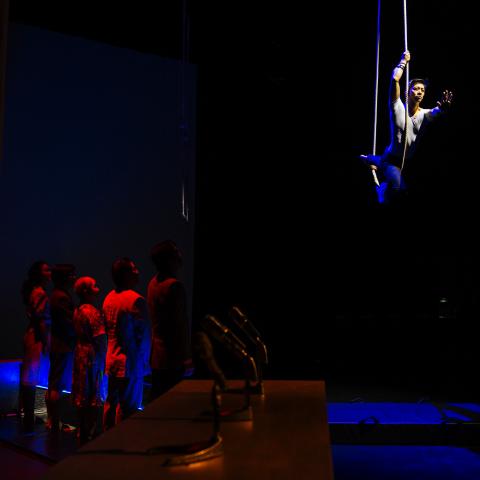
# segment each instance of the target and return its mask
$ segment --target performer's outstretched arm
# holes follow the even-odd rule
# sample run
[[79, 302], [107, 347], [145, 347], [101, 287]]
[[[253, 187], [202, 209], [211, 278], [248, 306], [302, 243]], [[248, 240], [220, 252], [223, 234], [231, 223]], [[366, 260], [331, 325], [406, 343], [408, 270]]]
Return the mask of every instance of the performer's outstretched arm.
[[407, 64], [410, 60], [410, 55], [409, 51], [405, 51], [402, 56], [398, 65], [393, 69], [390, 87], [390, 99], [393, 104], [400, 97], [400, 89], [399, 82], [403, 74], [404, 69], [405, 69]]
[[453, 99], [453, 92], [449, 91], [450, 90], [446, 90], [442, 92], [442, 96], [439, 101], [437, 101], [436, 107], [428, 111], [426, 115], [428, 119], [432, 121], [437, 119], [439, 117], [444, 113], [448, 112], [451, 106]]

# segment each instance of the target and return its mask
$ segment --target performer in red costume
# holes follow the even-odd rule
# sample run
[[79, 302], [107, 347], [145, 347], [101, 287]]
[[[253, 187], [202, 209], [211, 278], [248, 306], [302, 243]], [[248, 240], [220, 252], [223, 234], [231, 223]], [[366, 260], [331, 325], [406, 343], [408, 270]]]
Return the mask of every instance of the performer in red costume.
[[74, 289], [80, 300], [80, 304], [75, 310], [73, 320], [77, 339], [74, 352], [73, 382], [72, 389], [72, 401], [77, 409], [79, 422], [79, 436], [80, 444], [87, 442], [96, 436], [98, 432], [97, 425], [97, 420], [99, 416], [99, 408], [103, 406], [103, 382], [107, 345], [107, 338], [103, 314], [95, 306], [100, 289], [93, 278], [85, 276], [80, 278], [75, 282]]
[[177, 278], [177, 274], [182, 264], [182, 256], [174, 241], [165, 241], [153, 246], [151, 253], [151, 258], [156, 268], [157, 272], [150, 282], [148, 288], [148, 300], [149, 314], [152, 325], [152, 351], [151, 355], [152, 383], [151, 399], [155, 398], [168, 390], [181, 380], [184, 375], [192, 366], [191, 358], [190, 337], [185, 287]]
[[38, 384], [42, 355], [48, 355], [49, 351], [51, 319], [49, 299], [45, 289], [51, 279], [51, 271], [49, 265], [43, 261], [37, 261], [30, 267], [27, 278], [22, 287], [22, 296], [25, 307], [28, 324], [23, 340], [24, 344], [24, 356], [21, 369], [20, 388], [20, 403], [23, 408], [24, 415], [23, 420], [23, 428], [26, 433], [31, 433], [34, 429], [34, 409], [36, 385]]
[[143, 378], [145, 374], [145, 364], [149, 354], [150, 337], [146, 303], [145, 299], [133, 289], [138, 284], [139, 271], [133, 261], [127, 258], [121, 258], [114, 262], [112, 268], [112, 275], [115, 288], [106, 297], [103, 304], [108, 342], [106, 365], [106, 372], [108, 376], [108, 393], [104, 408], [104, 429], [108, 429], [135, 412], [140, 405], [143, 393]]
[[[74, 264], [57, 264], [52, 267], [52, 279], [54, 286], [50, 299], [52, 323], [51, 332], [50, 359], [50, 367], [48, 381], [48, 390], [46, 396], [46, 400], [48, 415], [47, 427], [53, 432], [59, 431], [61, 422], [60, 402], [62, 391], [70, 390], [73, 367], [73, 352], [75, 345], [75, 330], [73, 324], [74, 303], [71, 293], [76, 277]], [[63, 424], [62, 431], [74, 431], [73, 427], [67, 424]]]

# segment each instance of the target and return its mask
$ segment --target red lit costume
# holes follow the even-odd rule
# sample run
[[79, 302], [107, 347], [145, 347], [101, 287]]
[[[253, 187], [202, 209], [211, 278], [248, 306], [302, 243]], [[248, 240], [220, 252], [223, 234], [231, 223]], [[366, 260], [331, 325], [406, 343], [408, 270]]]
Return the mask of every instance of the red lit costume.
[[103, 405], [103, 377], [105, 369], [105, 363], [107, 344], [107, 339], [104, 319], [100, 311], [91, 304], [83, 304], [75, 310], [74, 317], [74, 325], [77, 337], [77, 340], [74, 352], [74, 358], [72, 392], [72, 401], [77, 408], [88, 407], [94, 407]]
[[21, 379], [22, 385], [35, 387], [38, 383], [39, 379], [40, 366], [42, 353], [48, 353], [51, 322], [49, 298], [43, 287], [37, 286], [31, 292], [26, 310], [26, 314], [29, 322], [23, 339], [24, 343], [24, 357], [22, 366]]
[[133, 290], [116, 291], [112, 290], [105, 299], [103, 304], [108, 342], [106, 365], [106, 372], [108, 376], [108, 393], [104, 409], [104, 428], [107, 429], [134, 413], [141, 404], [143, 393], [143, 378], [145, 374], [145, 360], [148, 354], [150, 341], [149, 329], [145, 299]]
[[24, 346], [24, 356], [21, 369], [20, 388], [20, 400], [24, 413], [24, 419], [23, 421], [26, 431], [33, 431], [34, 425], [34, 412], [36, 385], [39, 381], [40, 369], [43, 355], [48, 355], [50, 340], [50, 333], [51, 321], [49, 300], [46, 292], [41, 286], [37, 286], [31, 291], [26, 308], [26, 315], [28, 319], [28, 326], [23, 338]]
[[181, 380], [183, 375], [185, 362], [191, 358], [190, 351], [189, 330], [187, 310], [186, 292], [183, 284], [173, 277], [167, 278], [161, 278], [157, 275], [150, 280], [148, 288], [148, 299], [149, 315], [152, 326], [152, 348], [151, 357], [152, 379], [152, 397], [154, 398], [168, 390]]

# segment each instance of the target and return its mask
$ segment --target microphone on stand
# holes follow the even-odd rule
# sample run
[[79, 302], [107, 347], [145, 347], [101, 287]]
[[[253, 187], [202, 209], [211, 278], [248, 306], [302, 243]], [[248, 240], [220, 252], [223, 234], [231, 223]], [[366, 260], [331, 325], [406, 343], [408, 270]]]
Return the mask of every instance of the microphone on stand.
[[251, 321], [249, 321], [247, 317], [237, 306], [233, 306], [230, 311], [230, 316], [236, 325], [242, 330], [252, 343], [256, 346], [257, 350], [257, 355], [260, 361], [264, 364], [268, 364], [268, 356], [266, 347], [264, 343], [261, 338], [260, 334]]
[[240, 360], [248, 364], [250, 368], [250, 372], [251, 380], [257, 381], [258, 377], [257, 369], [255, 361], [249, 354], [246, 349], [246, 345], [227, 327], [220, 322], [217, 318], [211, 315], [206, 315], [202, 321], [201, 324], [205, 331], [213, 337], [235, 356]]
[[205, 332], [200, 331], [196, 333], [194, 340], [194, 348], [199, 357], [204, 363], [215, 381], [222, 391], [227, 388], [227, 383], [223, 372], [217, 363], [213, 353], [213, 348], [210, 340], [208, 336]]
[[211, 315], [206, 315], [202, 321], [202, 325], [209, 334], [210, 334], [236, 356], [242, 359], [246, 358], [248, 355], [245, 344], [228, 328], [224, 325], [215, 317]]

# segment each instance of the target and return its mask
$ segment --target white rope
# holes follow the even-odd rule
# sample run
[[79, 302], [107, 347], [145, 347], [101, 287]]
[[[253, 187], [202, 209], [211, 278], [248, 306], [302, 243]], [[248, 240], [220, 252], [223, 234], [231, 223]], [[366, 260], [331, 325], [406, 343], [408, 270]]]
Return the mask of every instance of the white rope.
[[[406, 85], [405, 94], [405, 121], [404, 136], [403, 140], [404, 144], [401, 167], [400, 170], [403, 171], [406, 156], [407, 142], [408, 120], [409, 116], [408, 111], [408, 102], [409, 70], [409, 62], [406, 63], [405, 74]], [[407, 7], [406, 0], [404, 0], [403, 3], [404, 30], [404, 41], [405, 47], [404, 51], [408, 51], [407, 31]]]
[[[374, 116], [373, 143], [372, 153], [376, 156], [377, 125], [378, 111], [378, 94], [379, 72], [380, 45], [380, 30], [381, 8], [381, 0], [378, 0], [377, 17], [377, 30], [376, 53], [376, 74], [375, 81]], [[376, 172], [374, 169], [371, 170], [374, 181], [377, 186], [380, 186]]]
[[[376, 156], [377, 127], [378, 111], [378, 93], [379, 71], [380, 43], [380, 29], [381, 7], [381, 0], [378, 0], [377, 21], [376, 61], [375, 93], [374, 100], [374, 117], [373, 144], [372, 153]], [[406, 155], [407, 143], [408, 117], [409, 119], [408, 108], [408, 96], [409, 74], [409, 63], [407, 61], [405, 71], [406, 88], [405, 91], [405, 123], [403, 143], [403, 151], [401, 167], [401, 172], [403, 169]], [[407, 35], [408, 31], [407, 24], [407, 5], [406, 0], [403, 0], [403, 7], [404, 29], [404, 51], [408, 51], [408, 40]], [[379, 185], [378, 179], [375, 170], [371, 169], [375, 184]]]
[[378, 106], [378, 94], [379, 72], [379, 68], [380, 46], [380, 32], [381, 4], [381, 0], [378, 0], [377, 26], [377, 31], [376, 54], [376, 67], [375, 88], [374, 111], [374, 123], [373, 142], [373, 146], [372, 151], [374, 156], [376, 153], [376, 146], [377, 128]]

